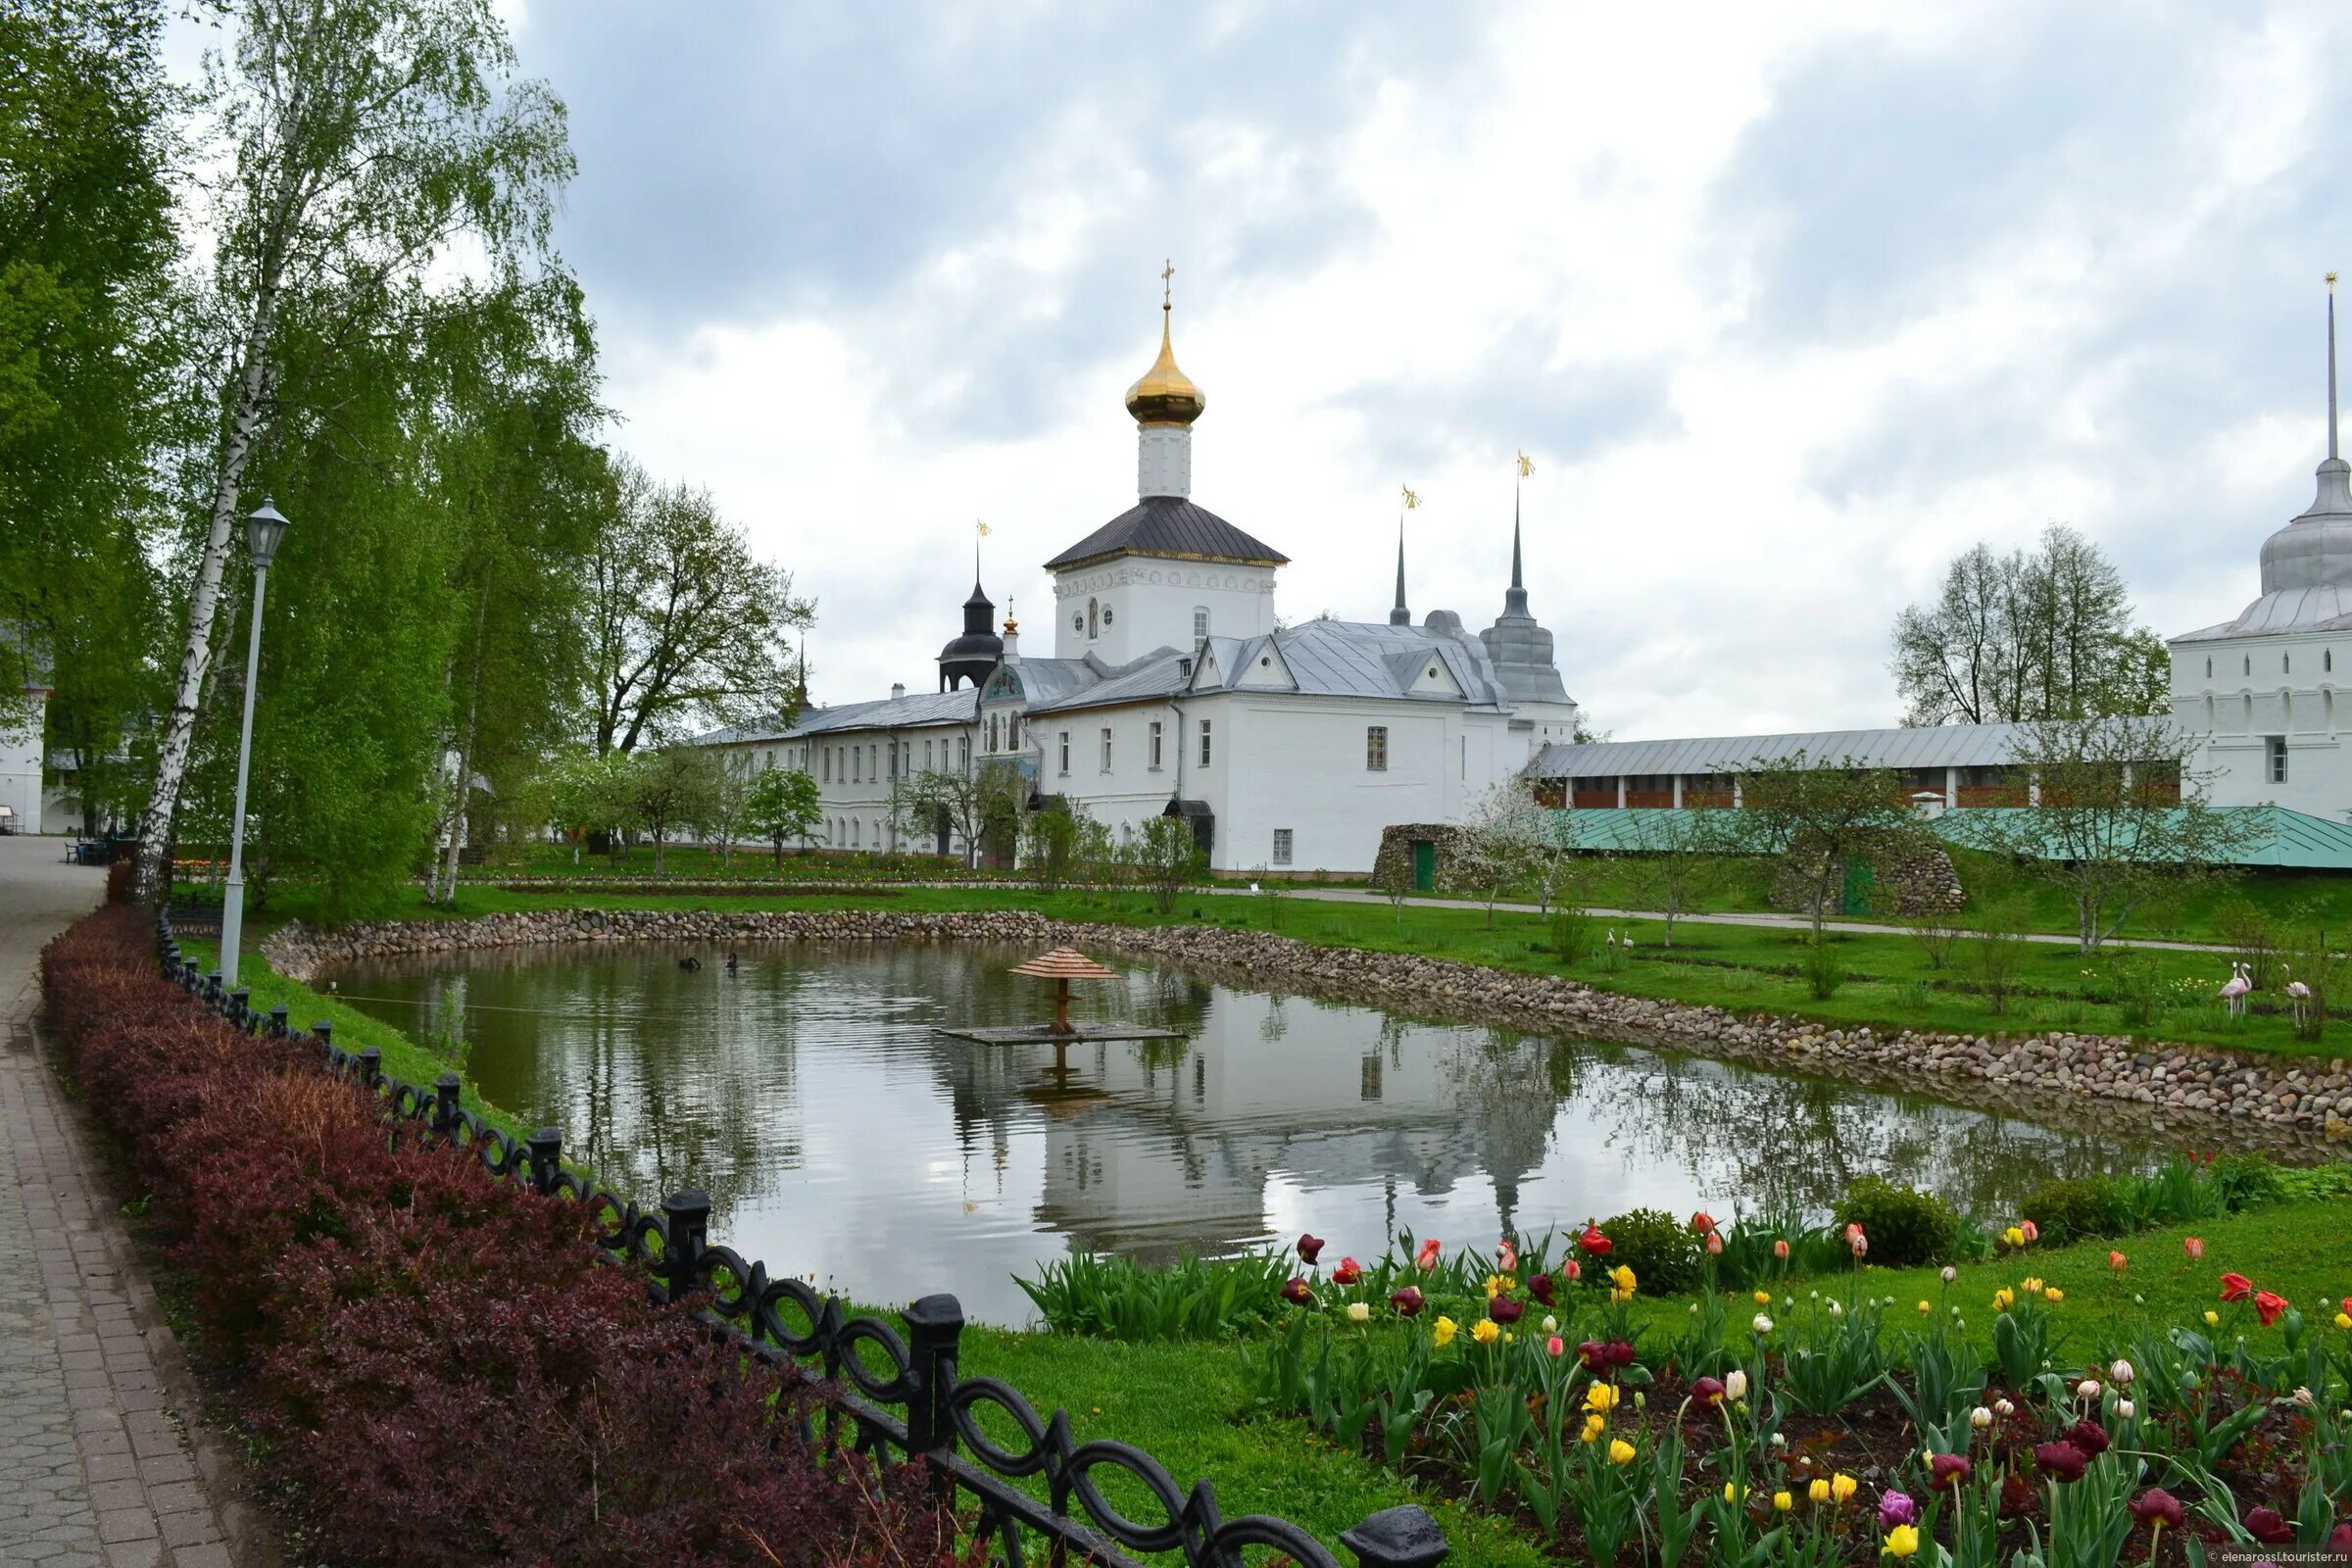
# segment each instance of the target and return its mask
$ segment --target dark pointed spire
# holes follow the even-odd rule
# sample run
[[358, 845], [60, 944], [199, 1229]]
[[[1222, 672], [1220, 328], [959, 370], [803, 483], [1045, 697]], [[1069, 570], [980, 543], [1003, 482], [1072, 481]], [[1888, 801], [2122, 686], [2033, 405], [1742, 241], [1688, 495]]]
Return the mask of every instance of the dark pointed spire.
[[1518, 488], [1515, 483], [1513, 546], [1510, 587], [1506, 590], [1504, 615], [1508, 617], [1525, 617], [1528, 613], [1528, 597], [1523, 578], [1520, 503]]
[[1406, 597], [1403, 529], [1403, 518], [1400, 511], [1398, 528], [1395, 597], [1395, 602], [1389, 617], [1390, 624], [1403, 626], [1412, 624]]

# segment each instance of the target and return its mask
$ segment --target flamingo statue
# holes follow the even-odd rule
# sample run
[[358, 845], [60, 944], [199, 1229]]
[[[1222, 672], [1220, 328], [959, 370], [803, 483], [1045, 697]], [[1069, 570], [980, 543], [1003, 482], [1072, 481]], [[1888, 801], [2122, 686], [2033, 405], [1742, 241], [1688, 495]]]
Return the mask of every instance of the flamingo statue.
[[2219, 995], [2227, 1004], [2230, 1016], [2240, 1017], [2244, 1016], [2245, 997], [2253, 990], [2245, 962], [2239, 961], [2232, 964], [2232, 977], [2221, 987]]
[[[2305, 1020], [2305, 1009], [2311, 998], [2311, 991], [2306, 983], [2290, 978], [2284, 987], [2285, 993], [2289, 997], [2295, 1021], [2299, 1026]], [[2286, 967], [2281, 965], [2281, 974], [2287, 973]]]

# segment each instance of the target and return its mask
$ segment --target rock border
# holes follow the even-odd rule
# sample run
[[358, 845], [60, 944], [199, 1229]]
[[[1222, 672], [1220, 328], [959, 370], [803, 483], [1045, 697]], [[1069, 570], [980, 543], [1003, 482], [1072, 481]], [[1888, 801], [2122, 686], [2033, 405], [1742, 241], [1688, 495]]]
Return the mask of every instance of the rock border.
[[567, 908], [507, 912], [463, 920], [360, 922], [326, 930], [293, 922], [270, 935], [261, 950], [276, 972], [307, 984], [327, 965], [380, 957], [580, 942], [1013, 942], [1083, 947], [1201, 967], [1257, 989], [1279, 988], [1429, 1016], [1655, 1048], [1788, 1072], [1862, 1082], [2038, 1120], [2111, 1129], [2118, 1113], [2152, 1130], [2315, 1160], [2352, 1156], [2352, 1060], [2245, 1056], [2214, 1049], [2066, 1032], [2020, 1035], [1874, 1030], [1628, 996], [1570, 980], [1424, 956], [1321, 945], [1273, 933], [1204, 925], [1130, 926], [1055, 920], [1024, 910], [907, 912], [882, 910], [692, 911]]

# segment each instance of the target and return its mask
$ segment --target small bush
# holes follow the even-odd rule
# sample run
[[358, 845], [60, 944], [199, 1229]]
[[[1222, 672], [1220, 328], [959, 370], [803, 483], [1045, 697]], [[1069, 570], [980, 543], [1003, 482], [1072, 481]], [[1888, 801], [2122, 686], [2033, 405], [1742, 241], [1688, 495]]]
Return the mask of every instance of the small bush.
[[[1604, 1262], [1611, 1268], [1621, 1264], [1634, 1268], [1641, 1293], [1648, 1295], [1678, 1294], [1694, 1289], [1702, 1280], [1703, 1246], [1685, 1221], [1660, 1210], [1642, 1207], [1599, 1221], [1599, 1228], [1614, 1246]], [[1584, 1276], [1588, 1284], [1606, 1285], [1606, 1268], [1589, 1268]]]
[[2020, 1207], [2020, 1216], [2032, 1218], [2037, 1225], [2043, 1244], [2063, 1244], [2090, 1237], [2112, 1237], [2126, 1234], [2132, 1228], [2132, 1197], [2119, 1182], [2100, 1176], [2047, 1182], [2025, 1199]]
[[1815, 1001], [1825, 1001], [1835, 996], [1843, 984], [1845, 976], [1841, 960], [1825, 940], [1808, 948], [1801, 968], [1811, 996]]
[[1905, 1267], [1945, 1261], [1956, 1254], [1961, 1220], [1955, 1210], [1941, 1200], [1873, 1175], [1857, 1179], [1838, 1207], [1835, 1220], [1838, 1228], [1857, 1223], [1862, 1226], [1869, 1245], [1868, 1261], [1887, 1267]]
[[1581, 908], [1562, 906], [1554, 909], [1547, 922], [1547, 945], [1553, 956], [1563, 964], [1576, 964], [1591, 955], [1596, 943], [1596, 926], [1591, 915]]

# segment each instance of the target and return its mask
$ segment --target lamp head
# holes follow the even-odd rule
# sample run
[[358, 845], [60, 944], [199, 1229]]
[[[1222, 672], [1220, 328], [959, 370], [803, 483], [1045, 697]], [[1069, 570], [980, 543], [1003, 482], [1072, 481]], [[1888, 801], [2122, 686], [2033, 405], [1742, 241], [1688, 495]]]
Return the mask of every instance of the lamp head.
[[289, 524], [289, 520], [275, 510], [271, 500], [266, 498], [262, 506], [246, 517], [249, 551], [254, 564], [258, 568], [267, 569], [270, 564]]

